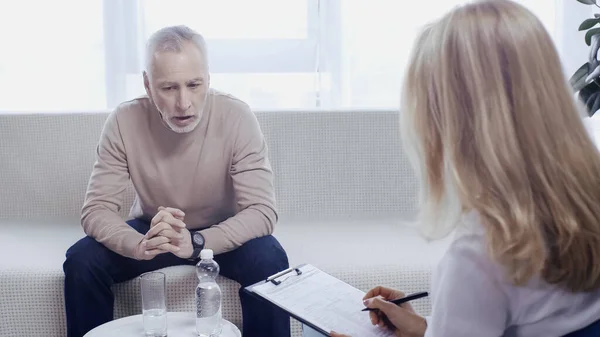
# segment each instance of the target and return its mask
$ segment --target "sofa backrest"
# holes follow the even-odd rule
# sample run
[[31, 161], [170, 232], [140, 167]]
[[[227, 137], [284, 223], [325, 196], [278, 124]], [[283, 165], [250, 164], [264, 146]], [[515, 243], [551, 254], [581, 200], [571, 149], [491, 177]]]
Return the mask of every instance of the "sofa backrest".
[[[398, 113], [393, 111], [338, 111], [334, 112], [312, 111], [308, 112], [256, 112], [269, 148], [269, 154], [275, 175], [275, 184], [278, 209], [282, 216], [301, 217], [370, 217], [384, 215], [410, 216], [416, 211], [417, 185], [413, 171], [404, 155], [400, 140]], [[108, 113], [74, 113], [70, 114], [0, 114], [0, 219], [25, 218], [75, 218], [79, 216], [100, 133]], [[124, 199], [123, 217], [127, 217], [135, 192], [130, 187]]]

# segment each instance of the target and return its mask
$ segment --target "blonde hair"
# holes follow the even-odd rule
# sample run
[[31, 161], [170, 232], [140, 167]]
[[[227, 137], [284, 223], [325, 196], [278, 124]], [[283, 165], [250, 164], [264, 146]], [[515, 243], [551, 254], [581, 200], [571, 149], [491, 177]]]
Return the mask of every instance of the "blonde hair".
[[402, 115], [403, 134], [422, 182], [420, 222], [430, 225], [425, 234], [431, 237], [445, 235], [456, 227], [462, 214], [475, 211], [485, 229], [490, 256], [504, 267], [513, 283], [521, 286], [535, 276], [574, 291], [587, 291], [600, 287], [600, 158], [598, 150], [584, 126], [579, 107], [566, 81], [557, 52], [550, 37], [539, 20], [528, 10], [512, 1], [500, 0], [486, 0], [458, 7], [436, 22], [426, 27], [418, 38], [405, 74]]

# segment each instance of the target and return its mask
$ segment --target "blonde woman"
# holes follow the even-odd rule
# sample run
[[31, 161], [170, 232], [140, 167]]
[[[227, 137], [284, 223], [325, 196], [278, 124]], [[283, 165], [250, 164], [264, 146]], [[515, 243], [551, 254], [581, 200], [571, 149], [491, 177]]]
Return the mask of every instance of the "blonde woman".
[[[538, 337], [563, 336], [590, 326], [597, 326], [593, 336], [599, 336], [600, 303], [600, 156], [582, 121], [580, 111], [568, 86], [553, 42], [540, 21], [529, 11], [520, 5], [507, 0], [486, 0], [458, 7], [433, 24], [426, 27], [419, 37], [406, 73], [403, 97], [403, 131], [423, 183], [422, 223], [430, 225], [426, 235], [431, 237], [447, 234], [458, 226], [458, 235], [435, 271], [432, 283], [432, 313], [428, 321], [416, 314], [408, 307], [399, 307], [378, 298], [367, 300], [367, 307], [380, 308], [380, 315], [372, 314], [372, 321], [394, 330], [396, 336], [461, 337], [511, 336]], [[386, 299], [404, 296], [400, 292], [378, 287], [366, 297], [381, 295]]]

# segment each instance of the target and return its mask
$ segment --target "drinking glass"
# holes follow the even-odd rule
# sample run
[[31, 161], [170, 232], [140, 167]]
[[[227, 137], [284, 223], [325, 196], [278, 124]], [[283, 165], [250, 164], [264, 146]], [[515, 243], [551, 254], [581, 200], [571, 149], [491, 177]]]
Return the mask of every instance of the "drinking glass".
[[140, 282], [142, 301], [143, 324], [145, 336], [150, 337], [167, 337], [167, 319], [166, 296], [166, 275], [161, 272], [148, 272], [140, 276]]

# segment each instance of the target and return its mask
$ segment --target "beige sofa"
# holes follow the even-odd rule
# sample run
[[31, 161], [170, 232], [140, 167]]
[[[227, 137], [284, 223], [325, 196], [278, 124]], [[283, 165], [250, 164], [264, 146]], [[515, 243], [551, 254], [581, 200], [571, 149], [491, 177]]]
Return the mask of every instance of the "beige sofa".
[[[281, 217], [274, 234], [287, 250], [291, 264], [311, 263], [363, 290], [382, 284], [402, 289], [408, 292], [428, 289], [431, 269], [447, 247], [448, 240], [429, 243], [420, 238], [415, 230], [404, 224], [415, 213], [417, 186], [412, 170], [401, 148], [397, 111], [257, 112], [268, 145], [274, 171], [278, 207]], [[41, 114], [0, 114], [0, 310], [0, 336], [66, 336], [65, 327], [62, 265], [66, 249], [84, 235], [79, 223], [79, 214], [99, 135], [107, 113]], [[165, 269], [168, 279], [168, 308], [172, 311], [192, 311], [196, 278], [193, 268], [180, 266]], [[139, 283], [136, 279], [115, 286], [115, 318], [140, 313]], [[241, 327], [241, 314], [237, 292], [239, 284], [220, 278], [224, 293], [223, 313], [226, 318]], [[414, 303], [417, 310], [424, 314], [429, 313], [429, 298]], [[135, 191], [130, 188], [122, 214], [126, 218]], [[300, 325], [293, 321], [293, 335], [300, 335]]]

